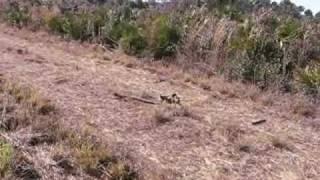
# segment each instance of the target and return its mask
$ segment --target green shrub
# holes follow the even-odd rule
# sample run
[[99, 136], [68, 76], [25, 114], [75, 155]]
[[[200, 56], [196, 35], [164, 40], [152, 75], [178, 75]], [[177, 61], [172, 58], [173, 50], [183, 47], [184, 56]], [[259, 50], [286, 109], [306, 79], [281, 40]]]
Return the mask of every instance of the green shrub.
[[142, 53], [145, 48], [147, 47], [147, 43], [143, 34], [139, 28], [135, 25], [130, 23], [131, 22], [117, 20], [116, 22], [112, 22], [108, 24], [109, 25], [105, 27], [105, 33], [106, 39], [111, 39], [114, 41], [118, 41], [120, 44], [122, 48], [127, 54], [136, 55]]
[[181, 37], [179, 29], [171, 22], [170, 21], [169, 17], [165, 16], [160, 16], [154, 20], [151, 27], [150, 37], [151, 39], [151, 47], [155, 58], [161, 58], [167, 56], [171, 56], [175, 54], [177, 49], [177, 47]]
[[98, 9], [90, 14], [88, 13], [68, 13], [61, 16], [57, 16], [50, 19], [48, 23], [48, 27], [53, 31], [62, 34], [67, 35], [74, 39], [83, 40], [90, 40], [98, 37], [101, 41], [108, 43], [107, 40], [119, 41], [122, 47], [126, 53], [131, 54], [140, 54], [144, 50], [147, 45], [146, 41], [144, 37], [137, 26], [131, 24], [127, 21], [121, 21], [116, 18], [111, 21], [107, 14], [107, 10], [103, 9]]
[[59, 16], [54, 16], [56, 17], [51, 17], [53, 18], [49, 19], [48, 24], [48, 26], [51, 31], [63, 34], [64, 32], [63, 26], [64, 22], [64, 19], [63, 18]]
[[[54, 17], [50, 19], [48, 23], [48, 27], [53, 31], [61, 34], [68, 35], [73, 38], [77, 37], [76, 36], [75, 34], [76, 31], [76, 27], [75, 25], [76, 23], [72, 21], [76, 18], [73, 18], [74, 15], [70, 14], [66, 14], [68, 15], [63, 15]], [[78, 31], [81, 31], [80, 27], [78, 27]], [[80, 38], [75, 38], [78, 39]], [[73, 32], [74, 34], [72, 34]]]
[[301, 24], [299, 22], [292, 20], [287, 20], [286, 22], [281, 25], [278, 29], [278, 36], [281, 41], [288, 41], [294, 39], [303, 35], [303, 32], [301, 30]]
[[88, 28], [88, 19], [89, 18], [84, 15], [79, 15], [79, 16], [72, 14], [67, 14], [63, 16], [54, 17], [48, 22], [48, 26], [52, 31], [67, 35], [74, 39], [79, 40], [87, 40], [89, 36], [87, 32]]
[[78, 14], [80, 15], [74, 14], [67, 14], [64, 19], [63, 27], [63, 31], [67, 34], [74, 39], [79, 40], [85, 40], [89, 39], [90, 35], [89, 29], [90, 27], [90, 18], [88, 14]]
[[146, 43], [145, 39], [141, 36], [139, 35], [131, 34], [127, 36], [123, 38], [122, 38], [120, 43], [122, 48], [123, 48], [124, 52], [130, 55], [136, 55], [141, 54], [146, 47]]
[[307, 68], [300, 72], [299, 75], [299, 79], [298, 79], [300, 83], [307, 93], [316, 94], [320, 94], [320, 67], [315, 67], [313, 68]]
[[4, 177], [8, 172], [10, 170], [10, 166], [13, 156], [13, 147], [9, 144], [0, 139], [0, 177]]
[[15, 26], [21, 27], [26, 25], [31, 21], [31, 17], [27, 8], [23, 8], [21, 7], [17, 4], [13, 4], [8, 7], [8, 8], [5, 12], [7, 21], [11, 24]]
[[107, 11], [101, 8], [91, 13], [70, 13], [70, 12], [60, 16], [56, 16], [50, 19], [48, 23], [48, 25], [49, 29], [53, 31], [58, 33], [67, 35], [74, 39], [81, 40], [83, 41], [86, 40], [92, 39], [96, 37], [101, 36], [101, 31], [103, 27], [104, 27], [108, 20], [108, 18]]
[[234, 38], [231, 44], [231, 50], [235, 56], [231, 57], [234, 58], [233, 62], [234, 64], [232, 68], [235, 68], [232, 70], [238, 74], [232, 74], [233, 76], [242, 78], [245, 81], [251, 82], [256, 84], [263, 88], [267, 87], [270, 83], [274, 83], [276, 79], [280, 79], [282, 66], [281, 59], [283, 55], [279, 43], [274, 39], [265, 35], [256, 36], [251, 34], [251, 27], [250, 23], [240, 28], [238, 34]]
[[129, 30], [133, 28], [127, 23], [129, 22], [113, 22], [115, 23], [111, 23], [109, 30], [108, 28], [106, 33], [111, 39], [112, 37], [112, 39], [117, 41], [121, 39], [123, 34], [124, 34], [125, 31], [131, 31]]
[[123, 32], [122, 37], [120, 41], [121, 46], [126, 53], [129, 54], [134, 55], [142, 53], [144, 49], [145, 49], [147, 45], [146, 41], [139, 31], [139, 30], [137, 27], [133, 26], [131, 27], [133, 28], [127, 29], [128, 30]]

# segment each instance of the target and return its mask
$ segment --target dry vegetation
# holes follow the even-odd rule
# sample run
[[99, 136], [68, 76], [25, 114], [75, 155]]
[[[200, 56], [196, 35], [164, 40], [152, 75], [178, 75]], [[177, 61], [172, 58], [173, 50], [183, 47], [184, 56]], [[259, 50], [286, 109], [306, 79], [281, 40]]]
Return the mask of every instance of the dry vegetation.
[[175, 105], [164, 105], [155, 111], [154, 116], [155, 121], [159, 124], [163, 124], [174, 121], [176, 117], [183, 117], [195, 119], [197, 119], [201, 118], [197, 116], [189, 107], [177, 105], [173, 104]]
[[[134, 179], [137, 177], [130, 167], [120, 161], [109, 152], [107, 146], [105, 146], [86, 131], [81, 129], [76, 133], [63, 127], [59, 119], [58, 111], [50, 101], [42, 98], [36, 91], [28, 86], [1, 79], [0, 90], [1, 88], [1, 110], [2, 114], [1, 119], [0, 160], [0, 174], [1, 178], [10, 179], [15, 177], [25, 179], [48, 179], [53, 177], [70, 178], [72, 177], [84, 179], [88, 178], [88, 175], [96, 178], [100, 178], [104, 177], [115, 180], [122, 179]], [[47, 154], [49, 159], [45, 161], [52, 161], [57, 168], [62, 168], [58, 170], [66, 174], [57, 176], [58, 171], [47, 169], [51, 164], [35, 157], [39, 153]], [[34, 148], [38, 148], [36, 154], [31, 154]], [[88, 174], [83, 174], [82, 171]], [[46, 147], [50, 147], [50, 150]]]
[[[131, 1], [115, 1], [111, 0], [99, 1], [89, 1], [85, 0], [75, 1], [14, 1], [2, 2], [1, 17], [12, 25], [20, 28], [27, 27], [34, 29], [44, 29], [50, 32], [58, 34], [65, 38], [96, 43], [108, 48], [114, 48], [119, 47], [125, 53], [146, 59], [161, 60], [176, 64], [181, 68], [199, 75], [210, 77], [215, 74], [221, 74], [229, 80], [237, 80], [250, 85], [254, 85], [264, 90], [278, 90], [292, 93], [301, 92], [318, 100], [319, 84], [319, 23], [319, 13], [314, 16], [311, 12], [286, 0], [278, 4], [270, 1], [251, 1], [245, 0], [227, 1], [209, 0], [193, 2], [187, 0], [158, 4], [153, 2]], [[206, 90], [211, 90], [211, 84], [199, 83]], [[133, 68], [134, 64], [128, 62], [127, 66]]]
[[[28, 82], [39, 88], [53, 100], [59, 102], [58, 106], [52, 106], [52, 102], [41, 98], [37, 91], [22, 83], [5, 83], [7, 95], [14, 102], [19, 99], [19, 103], [13, 103], [25, 107], [13, 112], [28, 112], [15, 115], [17, 122], [21, 122], [20, 117], [27, 120], [13, 128], [11, 142], [22, 142], [27, 149], [38, 149], [39, 159], [35, 160], [27, 153], [25, 163], [28, 167], [32, 167], [43, 179], [51, 179], [53, 172], [67, 178], [108, 177], [137, 177], [118, 156], [112, 156], [115, 149], [131, 155], [130, 160], [138, 164], [139, 176], [145, 179], [184, 179], [182, 174], [186, 174], [186, 179], [202, 179], [207, 177], [214, 179], [243, 179], [271, 177], [277, 179], [281, 176], [315, 179], [318, 172], [318, 162], [312, 160], [319, 156], [316, 150], [319, 139], [317, 133], [319, 107], [309, 101], [303, 96], [284, 96], [280, 93], [264, 92], [256, 87], [234, 82], [229, 83], [218, 77], [193, 76], [180, 70], [176, 66], [157, 64], [144, 64], [132, 58], [132, 63], [136, 64], [135, 68], [126, 67], [128, 58], [122, 54], [107, 54], [112, 59], [104, 62], [102, 54], [96, 52], [95, 81], [91, 81], [92, 77], [92, 66], [70, 54], [66, 56], [59, 50], [50, 49], [51, 55], [58, 54], [48, 61], [39, 58], [42, 63], [38, 64], [28, 61], [23, 64], [19, 58], [35, 58], [33, 48], [40, 52], [49, 52], [44, 49], [38, 50], [36, 45], [27, 42], [29, 49], [22, 57], [14, 47], [10, 52], [4, 45], [4, 60], [0, 66], [6, 74], [17, 73], [16, 77], [24, 77], [23, 82]], [[183, 105], [160, 103], [158, 95], [169, 95], [177, 91]], [[72, 133], [66, 133], [56, 122], [60, 110], [64, 111], [63, 118], [75, 118], [64, 122], [66, 126], [76, 130]], [[52, 77], [40, 77], [38, 71], [56, 75]], [[85, 119], [79, 120], [78, 109], [85, 114]], [[59, 47], [70, 47], [65, 42], [57, 41]], [[201, 84], [212, 84], [210, 91], [203, 88]], [[20, 35], [18, 30], [14, 36], [26, 37], [23, 29]], [[257, 125], [251, 124], [263, 119], [267, 121]], [[56, 165], [47, 171], [48, 163]], [[68, 68], [75, 69], [74, 64], [79, 69], [70, 72]], [[113, 144], [113, 137], [121, 141]], [[82, 47], [75, 43], [76, 47], [83, 51]], [[100, 87], [93, 90], [87, 87]], [[31, 76], [28, 67], [33, 70]], [[55, 71], [64, 67], [63, 71]], [[310, 113], [302, 113], [308, 109]], [[165, 78], [161, 77], [165, 71]], [[86, 97], [84, 101], [80, 95]], [[39, 55], [46, 57], [45, 53]], [[103, 145], [108, 141], [108, 146]], [[83, 86], [84, 82], [89, 84]], [[17, 43], [21, 43], [18, 38]]]
[[[190, 1], [176, 2], [161, 7], [130, 3], [106, 3], [100, 6], [87, 2], [78, 6], [76, 1], [47, 1], [53, 4], [40, 4], [24, 1], [5, 4], [0, 1], [7, 11], [1, 12], [8, 23], [22, 29], [18, 30], [0, 24], [0, 70], [5, 75], [18, 78], [19, 82], [1, 79], [0, 90], [1, 135], [0, 144], [0, 177], [10, 179], [14, 178], [49, 179], [103, 179], [120, 180], [143, 179], [149, 180], [204, 179], [318, 179], [320, 172], [319, 132], [320, 128], [319, 83], [319, 62], [318, 35], [319, 19], [296, 13], [298, 8], [292, 3], [253, 5], [241, 1], [228, 1], [236, 4], [224, 4], [225, 1], [209, 1], [205, 4], [196, 5]], [[171, 97], [174, 92], [181, 98], [181, 103], [161, 101], [160, 95]], [[67, 42], [42, 31], [61, 35]], [[282, 14], [283, 8], [290, 8], [288, 14]], [[22, 27], [43, 30], [31, 32]], [[118, 45], [121, 51], [115, 50]], [[281, 46], [283, 40], [286, 47]]]

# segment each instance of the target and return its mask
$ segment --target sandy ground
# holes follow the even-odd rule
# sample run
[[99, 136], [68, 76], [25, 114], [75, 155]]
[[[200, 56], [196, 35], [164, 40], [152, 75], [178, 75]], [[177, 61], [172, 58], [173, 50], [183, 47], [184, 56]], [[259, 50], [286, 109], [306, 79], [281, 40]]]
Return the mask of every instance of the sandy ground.
[[[132, 66], [125, 66], [118, 62], [128, 57], [118, 52], [106, 51], [102, 56], [100, 52], [94, 51], [91, 46], [74, 42], [65, 42], [44, 33], [31, 33], [27, 31], [16, 30], [0, 25], [0, 71], [5, 77], [29, 84], [37, 89], [56, 104], [63, 116], [62, 122], [68, 127], [76, 129], [88, 129], [106, 142], [114, 152], [130, 160], [139, 171], [145, 179], [190, 179], [194, 180], [217, 179], [317, 179], [320, 174], [320, 151], [319, 124], [307, 125], [300, 122], [320, 122], [319, 116], [311, 118], [297, 117], [271, 106], [266, 106], [244, 99], [215, 96], [216, 92], [210, 92], [190, 83], [173, 79], [163, 79], [159, 74], [145, 69]], [[171, 94], [176, 92], [182, 99], [182, 103], [188, 113], [180, 113], [181, 109], [172, 106], [166, 111], [178, 112], [168, 123], [157, 123], [155, 112], [166, 113], [160, 110], [166, 108], [158, 102], [160, 94]], [[118, 98], [113, 93], [118, 93], [132, 97], [147, 99], [157, 104], [149, 104], [130, 98]], [[255, 126], [251, 123], [260, 120], [266, 120], [268, 122]]]

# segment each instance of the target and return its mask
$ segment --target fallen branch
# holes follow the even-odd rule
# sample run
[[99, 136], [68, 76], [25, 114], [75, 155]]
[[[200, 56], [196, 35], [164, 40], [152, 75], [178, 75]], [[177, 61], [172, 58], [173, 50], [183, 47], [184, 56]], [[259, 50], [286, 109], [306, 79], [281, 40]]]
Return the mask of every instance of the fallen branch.
[[155, 105], [158, 104], [158, 103], [144, 99], [136, 97], [131, 97], [131, 99], [142, 102], [147, 104], [151, 104]]
[[120, 94], [116, 92], [115, 94], [114, 92], [114, 96], [118, 97], [120, 99], [130, 99], [138, 101], [143, 103], [155, 105], [159, 103], [155, 102], [144, 99], [137, 97], [126, 95]]

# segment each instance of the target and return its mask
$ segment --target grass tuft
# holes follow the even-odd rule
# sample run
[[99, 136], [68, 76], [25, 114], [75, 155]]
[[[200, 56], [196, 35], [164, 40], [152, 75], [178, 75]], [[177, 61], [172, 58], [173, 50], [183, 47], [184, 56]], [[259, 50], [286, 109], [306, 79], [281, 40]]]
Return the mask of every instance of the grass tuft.
[[154, 117], [154, 118], [158, 124], [163, 124], [174, 121], [173, 117], [165, 110], [159, 110], [155, 112]]
[[315, 67], [313, 68], [307, 68], [299, 73], [299, 82], [302, 86], [306, 93], [307, 92], [308, 94], [319, 95], [320, 93], [320, 67]]
[[292, 109], [294, 114], [297, 114], [308, 118], [312, 118], [316, 116], [317, 110], [317, 109], [316, 105], [306, 101], [302, 101], [302, 100], [292, 105]]
[[13, 147], [9, 144], [5, 142], [6, 141], [0, 139], [0, 177], [5, 177], [10, 171], [10, 167], [13, 156], [14, 151]]
[[155, 111], [154, 118], [158, 124], [163, 124], [174, 121], [175, 119], [175, 117], [185, 117], [195, 119], [200, 119], [200, 117], [195, 114], [191, 109], [185, 106], [173, 106], [170, 105], [162, 107], [161, 108]]
[[75, 134], [69, 134], [68, 138], [66, 139], [69, 146], [71, 150], [71, 155], [74, 159], [76, 164], [88, 174], [91, 176], [98, 178], [102, 178], [106, 174], [113, 180], [130, 180], [137, 179], [136, 173], [128, 166], [124, 164], [115, 157], [111, 155], [106, 146], [98, 142], [91, 136], [84, 132], [82, 136], [78, 136]]
[[293, 151], [293, 147], [289, 141], [288, 138], [282, 137], [272, 137], [271, 142], [274, 147], [280, 149], [289, 151]]

